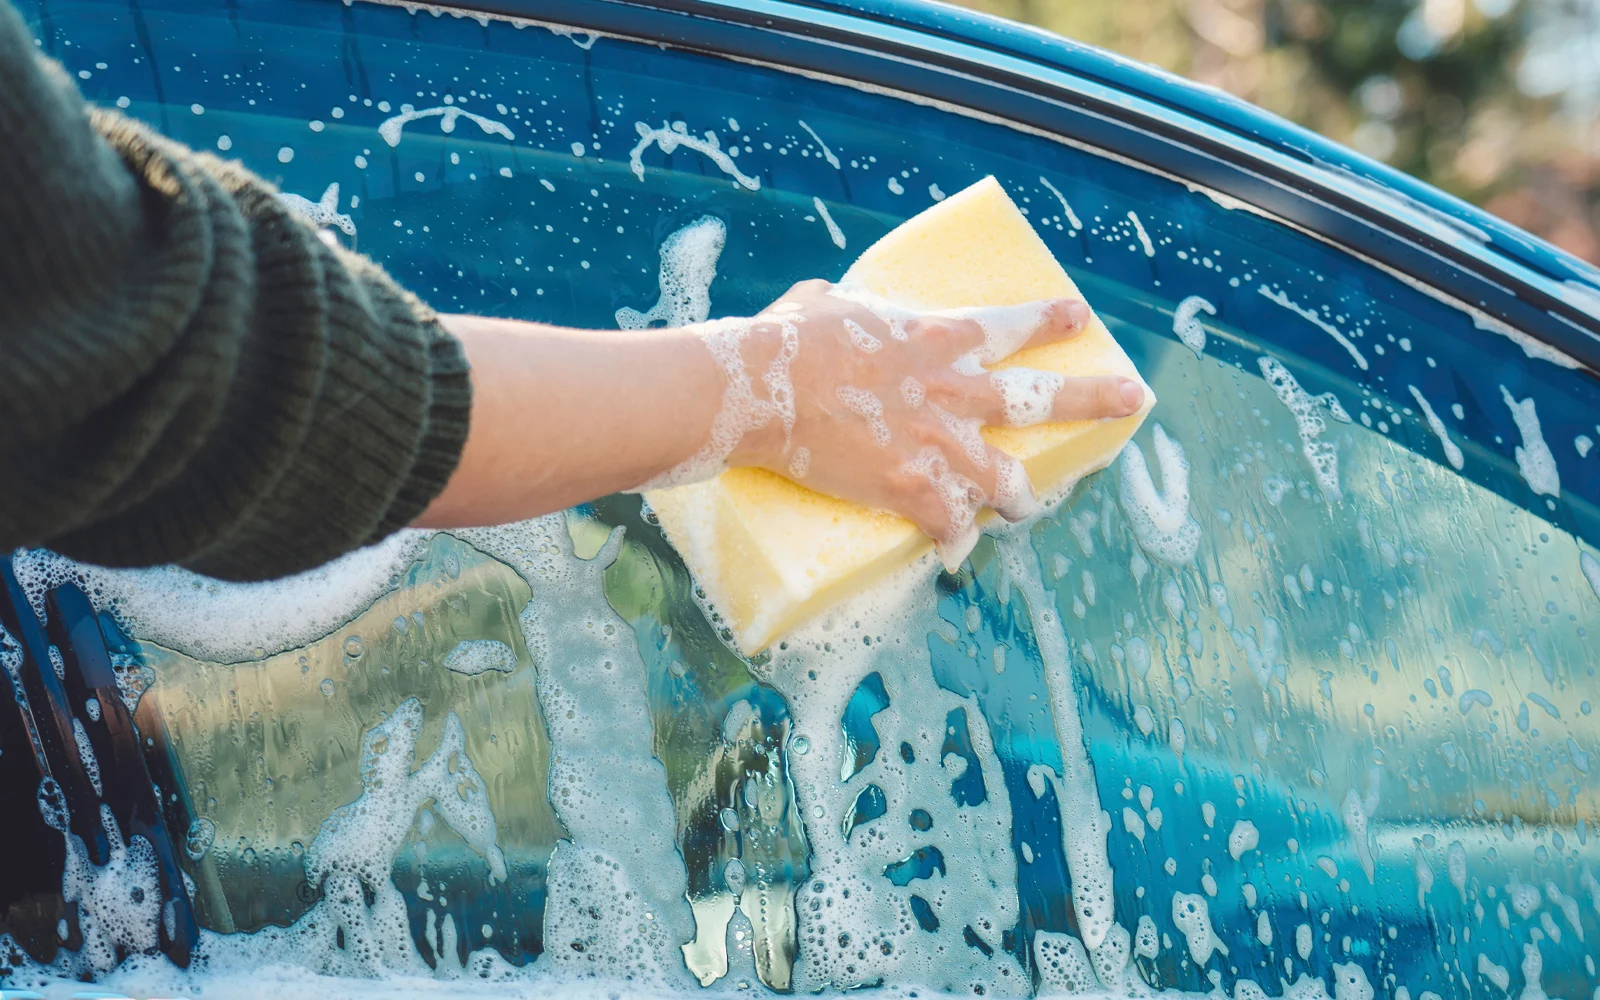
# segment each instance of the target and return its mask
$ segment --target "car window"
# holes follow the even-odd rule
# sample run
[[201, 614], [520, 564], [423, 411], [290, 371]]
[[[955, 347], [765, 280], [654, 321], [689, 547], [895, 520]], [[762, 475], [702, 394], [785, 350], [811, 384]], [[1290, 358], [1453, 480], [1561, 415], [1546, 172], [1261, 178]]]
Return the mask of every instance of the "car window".
[[[895, 224], [989, 174], [999, 178], [1146, 377], [1161, 402], [1120, 459], [1034, 523], [986, 537], [958, 575], [923, 567], [819, 619], [758, 658], [741, 658], [638, 497], [618, 496], [518, 527], [399, 537], [305, 578], [260, 588], [205, 581], [175, 570], [107, 574], [36, 552], [16, 557], [17, 576], [38, 591], [74, 579], [96, 597], [187, 874], [209, 949], [245, 965], [275, 955], [325, 971], [593, 975], [678, 986], [729, 983], [799, 991], [910, 984], [983, 995], [1151, 987], [1234, 995], [1467, 997], [1490, 987], [1586, 996], [1599, 983], [1584, 939], [1600, 932], [1595, 846], [1600, 586], [1600, 381], [1575, 361], [1429, 288], [1230, 199], [1075, 143], [832, 80], [580, 31], [392, 6], [290, 1], [211, 11], [171, 0], [122, 6], [25, 0], [21, 8], [88, 95], [268, 176], [296, 209], [441, 309], [604, 328], [705, 319], [664, 287], [698, 280], [712, 316], [751, 313], [806, 277], [834, 277]], [[677, 254], [683, 232], [721, 237], [714, 273]]]

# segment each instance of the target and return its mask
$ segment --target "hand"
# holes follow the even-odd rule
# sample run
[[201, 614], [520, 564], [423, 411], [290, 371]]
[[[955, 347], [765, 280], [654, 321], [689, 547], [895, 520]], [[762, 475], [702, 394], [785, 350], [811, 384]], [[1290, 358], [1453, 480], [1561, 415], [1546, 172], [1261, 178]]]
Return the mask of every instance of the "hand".
[[1036, 510], [1032, 487], [1019, 461], [985, 443], [978, 431], [983, 425], [1024, 426], [1051, 421], [1120, 417], [1138, 411], [1144, 392], [1136, 381], [1120, 377], [1069, 378], [1028, 368], [989, 373], [981, 367], [1022, 349], [1063, 340], [1080, 332], [1091, 315], [1080, 299], [918, 314], [854, 290], [810, 280], [797, 285], [756, 318], [706, 323], [701, 332], [730, 382], [722, 411], [706, 459], [719, 450], [729, 464], [764, 467], [826, 494], [907, 517], [935, 539], [946, 567], [957, 568], [977, 541], [976, 516], [985, 505], [1012, 521]]

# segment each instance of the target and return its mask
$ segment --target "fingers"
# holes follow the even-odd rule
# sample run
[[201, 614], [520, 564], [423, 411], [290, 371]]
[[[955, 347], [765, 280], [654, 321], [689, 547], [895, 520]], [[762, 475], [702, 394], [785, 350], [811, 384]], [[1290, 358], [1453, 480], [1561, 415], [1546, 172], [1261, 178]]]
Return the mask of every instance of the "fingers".
[[1096, 376], [1098, 377], [1066, 378], [1054, 397], [1052, 419], [1059, 421], [1122, 417], [1136, 413], [1145, 402], [1145, 390], [1136, 380], [1119, 376]]
[[1046, 309], [1043, 320], [1021, 348], [1031, 348], [1059, 342], [1081, 333], [1089, 324], [1092, 314], [1086, 303], [1079, 299], [1059, 299], [1051, 302]]

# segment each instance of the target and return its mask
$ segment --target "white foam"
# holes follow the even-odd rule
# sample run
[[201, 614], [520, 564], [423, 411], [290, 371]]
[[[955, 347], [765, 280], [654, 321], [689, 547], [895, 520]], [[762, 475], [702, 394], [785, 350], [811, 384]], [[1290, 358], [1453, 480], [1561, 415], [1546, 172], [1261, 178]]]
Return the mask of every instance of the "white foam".
[[867, 422], [874, 442], [879, 448], [887, 447], [891, 439], [891, 432], [883, 416], [883, 404], [875, 395], [866, 390], [850, 386], [838, 386], [835, 391], [836, 396], [845, 408]]
[[1142, 449], [1131, 439], [1121, 452], [1119, 496], [1123, 510], [1141, 547], [1154, 557], [1170, 565], [1184, 565], [1193, 561], [1201, 538], [1200, 526], [1190, 512], [1189, 465], [1181, 446], [1167, 435], [1159, 422], [1154, 429], [1153, 446], [1161, 472], [1163, 489], [1158, 491], [1152, 479]]
[[1215, 316], [1217, 310], [1209, 301], [1199, 295], [1191, 295], [1182, 300], [1174, 311], [1173, 330], [1183, 344], [1191, 349], [1197, 358], [1202, 355], [1206, 342], [1206, 334], [1203, 326], [1197, 317], [1200, 312]]
[[1585, 458], [1593, 447], [1595, 443], [1593, 439], [1584, 434], [1580, 434], [1574, 437], [1574, 447], [1581, 458]]
[[1451, 439], [1443, 422], [1423, 395], [1414, 385], [1408, 385], [1407, 388], [1421, 409], [1428, 425], [1440, 442], [1452, 467], [1459, 471], [1463, 468], [1464, 460], [1460, 447]]
[[926, 397], [926, 389], [918, 380], [911, 376], [907, 376], [900, 384], [900, 391], [903, 399], [910, 408], [915, 409], [922, 406]]
[[1229, 950], [1214, 933], [1209, 916], [1208, 900], [1203, 895], [1178, 892], [1174, 894], [1172, 902], [1172, 921], [1184, 935], [1191, 957], [1197, 965], [1204, 966], [1214, 954], [1219, 952], [1224, 956], [1229, 955]]
[[1543, 437], [1533, 397], [1519, 401], [1501, 384], [1500, 391], [1522, 436], [1522, 444], [1516, 447], [1514, 453], [1522, 477], [1536, 494], [1556, 497], [1560, 496], [1560, 479], [1555, 459]]
[[1143, 251], [1147, 257], [1153, 257], [1156, 252], [1149, 236], [1139, 217], [1134, 211], [1129, 210], [1127, 216], [1134, 228], [1136, 236]]
[[161, 908], [158, 861], [153, 847], [142, 837], [134, 836], [126, 844], [108, 805], [100, 805], [100, 818], [109, 846], [107, 864], [96, 867], [89, 859], [85, 846], [77, 836], [64, 833], [66, 856], [62, 879], [62, 898], [68, 903], [76, 903], [83, 943], [76, 956], [62, 955], [61, 970], [104, 973], [116, 966], [120, 952], [140, 952], [155, 948], [159, 942], [158, 921]]
[[391, 147], [397, 147], [401, 142], [404, 126], [410, 122], [431, 117], [440, 117], [440, 130], [447, 135], [454, 132], [458, 119], [464, 117], [478, 125], [485, 134], [498, 135], [514, 141], [514, 133], [504, 123], [467, 111], [456, 104], [418, 110], [409, 104], [401, 104], [400, 113], [382, 121], [378, 129], [381, 138]]
[[875, 353], [881, 349], [883, 345], [881, 340], [869, 333], [858, 323], [851, 319], [847, 318], [842, 321], [854, 347], [868, 354]]
[[[957, 696], [936, 684], [924, 637], [938, 620], [933, 576], [921, 561], [797, 630], [773, 653], [769, 678], [789, 704], [794, 732], [809, 739], [809, 752], [787, 759], [799, 809], [807, 818], [811, 874], [796, 898], [799, 950], [790, 987], [796, 995], [885, 983], [901, 991], [919, 983], [936, 991], [1026, 996], [1030, 985], [1014, 957], [999, 946], [1001, 933], [1014, 926], [1019, 913], [1009, 800], [1001, 767], [976, 699]], [[848, 753], [839, 719], [857, 686], [870, 672], [880, 674], [890, 705], [871, 719], [882, 747], [865, 767], [841, 782], [840, 763]], [[948, 715], [963, 710], [986, 797], [980, 804], [959, 804], [951, 793], [952, 783], [972, 765], [959, 755], [942, 755]], [[897, 886], [884, 877], [885, 868], [924, 847], [937, 847], [944, 859], [943, 873]], [[842, 824], [856, 798], [869, 784], [879, 787], [888, 806], [885, 815], [845, 834]], [[939, 925], [924, 931], [911, 907], [911, 896], [920, 896]], [[928, 812], [932, 825], [920, 832], [906, 821], [914, 808]], [[965, 942], [963, 932], [968, 928], [994, 952], [990, 957]]]
[[1309, 960], [1311, 954], [1313, 939], [1311, 927], [1307, 924], [1301, 924], [1296, 927], [1295, 933], [1296, 951], [1302, 961]]
[[935, 539], [936, 548], [941, 562], [948, 572], [956, 572], [977, 543], [979, 536], [974, 520], [986, 501], [984, 493], [971, 479], [952, 470], [946, 457], [937, 447], [926, 446], [914, 458], [901, 467], [902, 474], [920, 477], [927, 480], [945, 509], [948, 525], [944, 537]]
[[443, 658], [443, 665], [448, 669], [457, 673], [472, 676], [493, 670], [508, 673], [514, 672], [517, 666], [517, 657], [511, 647], [502, 641], [489, 639], [462, 640]]
[[90, 780], [97, 796], [103, 795], [103, 787], [100, 767], [87, 733], [81, 721], [73, 716], [72, 721], [73, 737], [86, 774]]
[[1249, 820], [1241, 819], [1236, 821], [1229, 835], [1228, 846], [1230, 856], [1237, 862], [1244, 853], [1256, 849], [1259, 844], [1259, 833], [1254, 823]]
[[743, 174], [732, 159], [722, 148], [715, 131], [707, 130], [702, 138], [689, 133], [684, 121], [665, 123], [659, 128], [653, 128], [640, 120], [634, 124], [640, 139], [630, 152], [630, 163], [633, 173], [642, 181], [644, 177], [643, 152], [652, 145], [657, 145], [664, 154], [670, 155], [680, 146], [701, 153], [740, 186], [751, 191], [760, 190], [760, 179]]
[[1261, 295], [1288, 310], [1300, 316], [1334, 338], [1354, 359], [1361, 370], [1366, 371], [1369, 366], [1367, 359], [1356, 345], [1341, 331], [1326, 320], [1314, 309], [1301, 306], [1289, 298], [1286, 293], [1275, 291], [1262, 284], [1258, 289]]
[[787, 467], [790, 479], [803, 480], [809, 471], [811, 455], [809, 448], [802, 446], [794, 449]]
[[1573, 357], [1510, 325], [1475, 308], [1469, 308], [1468, 312], [1477, 328], [1508, 338], [1520, 347], [1528, 358], [1546, 361], [1568, 369], [1581, 370], [1585, 367]]
[[825, 225], [831, 240], [838, 248], [843, 249], [847, 246], [846, 239], [842, 231], [831, 215], [826, 205], [820, 197], [813, 197], [814, 208]]
[[356, 236], [356, 228], [350, 215], [339, 213], [340, 187], [336, 181], [326, 188], [319, 201], [314, 203], [301, 195], [281, 191], [278, 197], [291, 211], [317, 226], [334, 226], [350, 236]]
[[841, 168], [840, 161], [827, 144], [805, 121], [799, 119], [798, 124], [810, 135], [820, 148], [826, 161], [836, 170]]
[[1027, 427], [1052, 421], [1056, 396], [1065, 385], [1065, 378], [1058, 374], [1020, 367], [1004, 369], [990, 374], [990, 381], [1002, 401], [1004, 425], [1011, 427]]
[[1338, 471], [1337, 449], [1335, 444], [1319, 440], [1327, 425], [1319, 410], [1319, 404], [1327, 408], [1333, 418], [1349, 424], [1349, 416], [1332, 392], [1313, 397], [1305, 392], [1287, 368], [1270, 356], [1260, 356], [1258, 363], [1263, 376], [1295, 420], [1303, 451], [1325, 498], [1333, 504], [1342, 500]]
[[1061, 191], [1045, 178], [1041, 176], [1038, 181], [1057, 198], [1062, 208], [1070, 228], [1074, 230], [1081, 230], [1084, 226], [1073, 210], [1071, 206]]
[[1600, 599], [1600, 559], [1588, 552], [1580, 551], [1579, 556], [1580, 569], [1588, 581], [1597, 599]]
[[75, 562], [45, 550], [20, 550], [14, 557], [15, 572], [36, 613], [42, 617], [45, 592], [67, 582], [83, 588], [97, 607], [111, 610], [131, 633], [197, 658], [225, 664], [255, 659], [314, 641], [352, 620], [388, 589], [407, 565], [414, 561], [429, 536], [409, 529], [311, 571], [275, 581], [259, 583], [222, 582], [171, 566], [140, 570], [109, 569]]
[[672, 328], [704, 322], [709, 315], [711, 306], [709, 293], [726, 240], [726, 225], [717, 217], [705, 216], [670, 234], [663, 242], [659, 252], [660, 264], [658, 283], [660, 294], [657, 303], [645, 312], [626, 307], [617, 310], [614, 317], [621, 329], [642, 329], [658, 323]]

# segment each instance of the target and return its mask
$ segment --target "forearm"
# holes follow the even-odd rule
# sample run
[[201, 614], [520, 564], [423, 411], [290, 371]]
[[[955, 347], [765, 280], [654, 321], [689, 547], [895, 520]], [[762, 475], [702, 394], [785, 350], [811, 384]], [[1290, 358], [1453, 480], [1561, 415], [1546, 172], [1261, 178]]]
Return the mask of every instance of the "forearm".
[[653, 329], [629, 332], [567, 329], [519, 321], [457, 315], [441, 317], [442, 325], [462, 342], [472, 368], [473, 404], [468, 437], [459, 464], [445, 489], [417, 522], [418, 526], [440, 528], [502, 523], [544, 514], [646, 482], [696, 453], [704, 444], [723, 400], [724, 378], [700, 338], [690, 329]]

